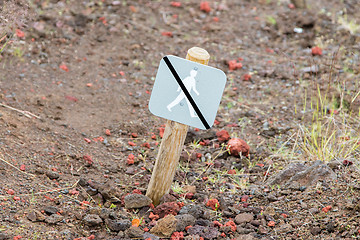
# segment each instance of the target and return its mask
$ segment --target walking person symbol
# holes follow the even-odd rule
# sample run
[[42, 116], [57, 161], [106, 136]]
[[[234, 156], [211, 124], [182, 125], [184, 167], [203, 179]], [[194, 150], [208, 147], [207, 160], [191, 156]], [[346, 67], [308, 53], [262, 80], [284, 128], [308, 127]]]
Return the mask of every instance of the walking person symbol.
[[[177, 90], [178, 93], [181, 90], [180, 94], [169, 104], [168, 103], [167, 108], [170, 112], [172, 111], [171, 109], [178, 104], [185, 98], [187, 103], [191, 118], [192, 117], [193, 118], [197, 117], [197, 116], [194, 109], [182, 90], [181, 89], [180, 85]], [[183, 83], [188, 92], [190, 93], [192, 89], [199, 97], [199, 93], [196, 89], [196, 82], [195, 78], [197, 74], [197, 69], [196, 67], [190, 71], [190, 76], [189, 76], [182, 80]]]

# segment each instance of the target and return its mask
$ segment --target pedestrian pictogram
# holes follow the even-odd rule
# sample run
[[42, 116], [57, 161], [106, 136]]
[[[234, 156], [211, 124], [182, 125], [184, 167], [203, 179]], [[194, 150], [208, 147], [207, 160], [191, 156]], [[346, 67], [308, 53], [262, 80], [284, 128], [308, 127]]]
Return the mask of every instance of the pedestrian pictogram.
[[149, 109], [154, 115], [201, 129], [208, 129], [213, 125], [225, 85], [226, 81], [226, 76], [223, 71], [209, 66], [184, 59], [174, 56], [169, 55], [164, 57], [160, 62], [159, 68], [156, 77], [149, 104]]

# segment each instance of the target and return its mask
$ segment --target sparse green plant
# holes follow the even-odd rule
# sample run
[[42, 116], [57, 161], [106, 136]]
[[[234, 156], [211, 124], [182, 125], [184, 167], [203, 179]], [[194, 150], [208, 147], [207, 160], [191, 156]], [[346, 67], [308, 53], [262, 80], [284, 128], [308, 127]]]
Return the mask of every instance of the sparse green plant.
[[183, 193], [183, 189], [182, 188], [178, 182], [174, 182], [171, 186], [171, 188], [174, 192], [178, 194], [182, 194]]
[[348, 16], [346, 13], [345, 15], [338, 18], [338, 23], [344, 28], [349, 31], [352, 35], [358, 33], [360, 30], [360, 25], [356, 23], [356, 21], [354, 19], [348, 20]]
[[274, 26], [278, 23], [277, 22], [276, 19], [272, 16], [267, 16], [266, 19], [268, 23]]

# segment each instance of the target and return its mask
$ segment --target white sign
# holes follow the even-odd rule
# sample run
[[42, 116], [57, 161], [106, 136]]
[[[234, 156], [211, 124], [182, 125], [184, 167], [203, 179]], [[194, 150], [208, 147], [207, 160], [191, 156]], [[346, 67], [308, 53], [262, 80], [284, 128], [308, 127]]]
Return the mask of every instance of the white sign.
[[150, 112], [157, 116], [201, 129], [208, 129], [213, 125], [226, 82], [226, 76], [224, 72], [218, 69], [174, 56], [169, 55], [164, 57], [160, 62], [149, 104], [149, 108]]

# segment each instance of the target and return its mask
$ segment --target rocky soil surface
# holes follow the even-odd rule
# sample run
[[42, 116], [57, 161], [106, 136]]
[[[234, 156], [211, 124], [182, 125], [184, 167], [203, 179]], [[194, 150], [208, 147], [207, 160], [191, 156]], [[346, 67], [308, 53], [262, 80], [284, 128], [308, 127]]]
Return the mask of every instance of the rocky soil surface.
[[[103, 239], [240, 239], [351, 239], [360, 237], [360, 193], [358, 151], [359, 127], [360, 17], [356, 10], [360, 5], [356, 0], [337, 1], [333, 0], [307, 1], [307, 8], [302, 8], [300, 1], [272, 0], [165, 1], [127, 0], [116, 1], [108, 0], [79, 1], [71, 0], [35, 0], [31, 1], [1, 1], [0, 28], [0, 239], [53, 239], [80, 240]], [[162, 57], [169, 54], [184, 57], [192, 46], [202, 47], [211, 54], [209, 65], [223, 70], [227, 76], [227, 83], [213, 128], [207, 131], [190, 128], [170, 192], [163, 197], [157, 206], [145, 195], [164, 130], [165, 120], [150, 114], [148, 104], [158, 65]], [[318, 117], [317, 112], [337, 123], [324, 130], [306, 130]], [[347, 130], [336, 131], [325, 142], [309, 144], [311, 140], [329, 133], [333, 127]], [[348, 155], [343, 141], [355, 142]], [[333, 140], [338, 139], [329, 152], [324, 151]]]

